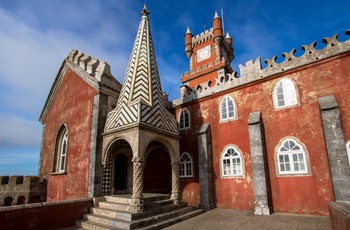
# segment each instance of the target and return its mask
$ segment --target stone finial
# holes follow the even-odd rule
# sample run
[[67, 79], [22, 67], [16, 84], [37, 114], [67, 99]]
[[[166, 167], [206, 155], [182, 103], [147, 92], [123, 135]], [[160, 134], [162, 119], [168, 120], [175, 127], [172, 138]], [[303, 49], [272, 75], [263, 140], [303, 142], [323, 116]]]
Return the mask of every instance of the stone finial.
[[148, 16], [150, 13], [147, 9], [146, 5], [145, 3], [142, 12], [141, 10], [141, 15], [144, 16]]

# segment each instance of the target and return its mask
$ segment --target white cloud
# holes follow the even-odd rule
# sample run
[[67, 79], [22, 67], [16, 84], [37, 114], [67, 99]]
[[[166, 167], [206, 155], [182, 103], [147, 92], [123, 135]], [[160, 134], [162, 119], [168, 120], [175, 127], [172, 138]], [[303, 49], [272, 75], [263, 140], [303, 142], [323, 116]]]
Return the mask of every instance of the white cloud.
[[2, 121], [0, 124], [0, 146], [2, 149], [9, 148], [14, 146], [19, 147], [36, 147], [40, 145], [42, 129], [40, 122], [13, 114], [0, 112], [0, 120]]

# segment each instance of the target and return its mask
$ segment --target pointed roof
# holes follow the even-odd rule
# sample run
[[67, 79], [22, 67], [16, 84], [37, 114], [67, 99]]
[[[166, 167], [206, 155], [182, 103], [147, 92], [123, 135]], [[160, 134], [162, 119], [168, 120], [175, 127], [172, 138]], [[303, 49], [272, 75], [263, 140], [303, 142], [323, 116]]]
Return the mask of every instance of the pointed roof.
[[168, 112], [166, 108], [160, 81], [156, 59], [151, 33], [148, 16], [149, 13], [145, 5], [141, 13], [142, 15], [138, 31], [125, 76], [120, 95], [115, 109], [108, 113], [105, 128], [105, 132], [113, 131], [141, 125], [148, 126], [149, 128], [161, 130], [173, 134], [178, 134], [177, 124], [174, 116]]

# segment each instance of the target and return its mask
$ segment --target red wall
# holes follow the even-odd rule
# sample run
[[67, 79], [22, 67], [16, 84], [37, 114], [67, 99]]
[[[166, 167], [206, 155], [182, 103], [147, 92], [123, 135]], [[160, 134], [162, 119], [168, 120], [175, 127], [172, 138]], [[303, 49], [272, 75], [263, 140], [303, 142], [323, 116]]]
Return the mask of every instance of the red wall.
[[[41, 156], [40, 177], [46, 176], [48, 182], [47, 187], [47, 201], [54, 201], [81, 198], [87, 197], [88, 175], [92, 118], [93, 98], [98, 92], [95, 90], [71, 70], [68, 68], [50, 108], [44, 122], [44, 128], [42, 150]], [[59, 130], [62, 124], [66, 124], [68, 128], [68, 145], [66, 167], [66, 174], [56, 175], [52, 174], [53, 166], [53, 159], [55, 146], [55, 142]]]
[[[181, 136], [180, 149], [181, 153], [187, 151], [195, 158], [195, 167], [198, 168], [197, 132], [200, 125], [209, 122], [211, 126], [212, 138], [214, 189], [216, 206], [221, 208], [254, 210], [254, 198], [253, 183], [247, 122], [250, 112], [261, 111], [264, 124], [269, 175], [271, 184], [273, 211], [278, 212], [283, 212], [309, 214], [328, 215], [328, 203], [334, 199], [325, 143], [317, 98], [328, 95], [334, 94], [339, 105], [344, 133], [345, 140], [350, 139], [350, 111], [347, 107], [350, 103], [350, 55], [341, 57], [325, 60], [312, 65], [287, 72], [244, 86], [184, 105], [191, 113], [191, 130], [180, 131]], [[280, 177], [276, 176], [275, 149], [281, 139], [287, 136], [297, 137], [306, 147], [310, 160], [311, 176], [290, 176]], [[275, 110], [273, 106], [272, 93], [275, 85], [282, 77], [287, 77], [295, 81], [299, 90], [300, 106], [279, 110]], [[221, 153], [228, 144], [235, 144], [244, 155], [244, 178], [220, 178], [220, 159]], [[238, 119], [222, 123], [218, 120], [220, 115], [219, 106], [222, 97], [228, 94], [236, 100], [238, 112]], [[191, 194], [199, 194], [198, 169], [196, 169], [195, 177], [191, 179], [181, 179], [181, 186], [183, 190], [183, 201], [199, 204], [199, 197]], [[175, 111], [177, 118], [181, 109], [179, 106]]]
[[7, 229], [46, 230], [50, 229], [51, 230], [60, 229], [75, 225], [75, 221], [82, 218], [84, 213], [89, 212], [90, 207], [92, 207], [93, 203], [92, 199], [82, 199], [80, 200], [69, 201], [59, 202], [51, 202], [47, 203], [33, 204], [17, 206], [6, 207], [0, 209], [0, 217], [1, 229]]

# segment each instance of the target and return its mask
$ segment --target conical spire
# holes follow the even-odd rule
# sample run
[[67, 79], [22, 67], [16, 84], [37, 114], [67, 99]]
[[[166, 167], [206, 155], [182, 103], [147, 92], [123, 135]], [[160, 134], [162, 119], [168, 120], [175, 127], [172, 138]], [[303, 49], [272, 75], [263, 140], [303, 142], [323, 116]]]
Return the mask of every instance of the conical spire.
[[178, 134], [176, 119], [166, 110], [162, 91], [160, 81], [156, 59], [148, 17], [149, 13], [145, 5], [141, 13], [142, 15], [138, 31], [128, 65], [120, 94], [118, 100], [116, 108], [108, 114], [105, 128], [105, 132], [118, 129], [123, 129], [127, 127], [133, 127], [142, 124], [173, 133]]

